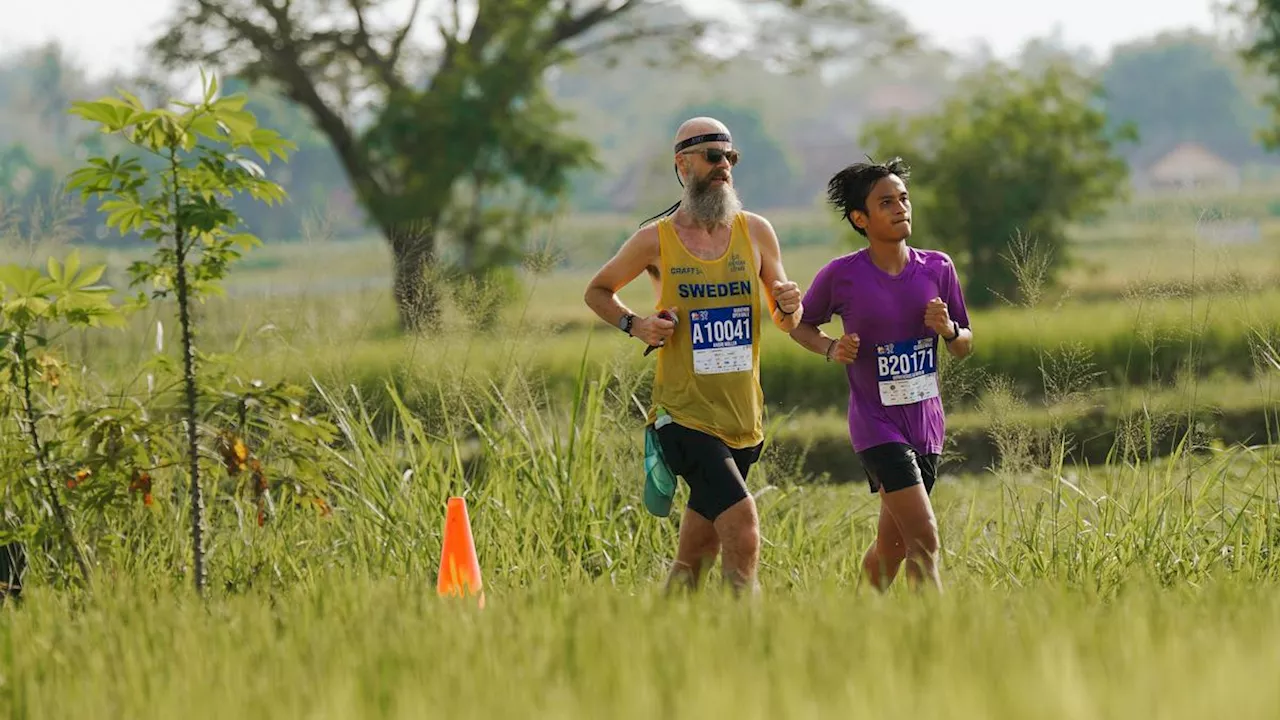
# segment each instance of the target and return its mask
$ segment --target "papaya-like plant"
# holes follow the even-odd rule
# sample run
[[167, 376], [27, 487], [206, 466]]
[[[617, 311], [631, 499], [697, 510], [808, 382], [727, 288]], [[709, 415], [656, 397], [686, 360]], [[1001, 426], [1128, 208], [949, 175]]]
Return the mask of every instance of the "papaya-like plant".
[[[87, 198], [107, 198], [99, 205], [108, 225], [124, 235], [135, 233], [156, 246], [151, 258], [130, 265], [131, 287], [150, 284], [152, 300], [172, 295], [176, 301], [181, 344], [194, 584], [200, 594], [205, 589], [204, 498], [200, 480], [198, 433], [199, 398], [193, 303], [222, 292], [220, 284], [230, 265], [241, 253], [261, 244], [253, 234], [244, 231], [242, 220], [230, 205], [235, 198], [245, 196], [272, 206], [285, 200], [286, 193], [251, 155], [270, 165], [275, 157], [285, 162], [296, 145], [273, 130], [260, 127], [255, 116], [245, 109], [246, 97], [242, 94], [219, 97], [217, 80], [201, 73], [202, 97], [198, 102], [172, 101], [166, 107], [148, 108], [131, 93], [73, 104], [71, 112], [99, 126], [102, 132], [122, 137], [136, 151], [128, 156], [93, 157], [70, 177], [69, 186]], [[138, 294], [140, 304], [149, 301], [146, 293]]]
[[[82, 267], [78, 251], [74, 251], [63, 261], [50, 257], [45, 270], [13, 264], [0, 266], [0, 381], [16, 385], [18, 398], [18, 421], [29, 447], [37, 480], [36, 486], [43, 489], [45, 503], [35, 502], [36, 506], [46, 506], [86, 585], [91, 581], [89, 566], [62, 498], [56, 472], [50, 461], [50, 452], [56, 440], [42, 434], [41, 423], [44, 414], [35, 399], [34, 378], [49, 373], [53, 364], [48, 353], [49, 332], [62, 329], [123, 325], [123, 315], [111, 302], [112, 288], [98, 283], [105, 271], [105, 264]], [[6, 578], [2, 582], [12, 583], [14, 579]]]

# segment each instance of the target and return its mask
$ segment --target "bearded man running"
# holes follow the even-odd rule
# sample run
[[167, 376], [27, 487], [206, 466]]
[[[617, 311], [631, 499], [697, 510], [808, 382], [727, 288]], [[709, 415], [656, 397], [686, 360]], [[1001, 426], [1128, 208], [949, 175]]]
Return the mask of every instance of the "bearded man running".
[[[685, 189], [682, 200], [658, 221], [644, 224], [592, 278], [583, 299], [602, 320], [657, 350], [657, 365], [646, 429], [648, 456], [657, 458], [658, 469], [683, 478], [689, 488], [689, 499], [680, 525], [678, 550], [666, 586], [695, 588], [722, 549], [722, 574], [735, 590], [756, 592], [760, 537], [757, 509], [745, 481], [763, 446], [763, 393], [759, 381], [760, 317], [762, 299], [771, 321], [786, 333], [796, 328], [802, 307], [799, 287], [787, 279], [775, 230], [764, 217], [744, 210], [733, 185], [732, 169], [740, 160], [727, 127], [714, 118], [698, 117], [684, 122], [676, 132], [674, 166]], [[622, 304], [616, 292], [645, 272], [655, 286], [655, 312], [640, 317]], [[669, 513], [675, 483], [665, 486], [651, 472], [646, 479], [645, 505], [655, 516]]]

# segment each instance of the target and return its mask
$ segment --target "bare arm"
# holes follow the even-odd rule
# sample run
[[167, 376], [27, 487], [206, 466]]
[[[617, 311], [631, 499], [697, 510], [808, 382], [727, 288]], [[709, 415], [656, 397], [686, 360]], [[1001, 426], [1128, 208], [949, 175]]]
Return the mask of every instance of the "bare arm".
[[972, 339], [973, 337], [971, 329], [961, 327], [959, 330], [959, 335], [949, 343], [945, 343], [948, 351], [954, 358], [961, 359], [969, 355], [972, 351]]
[[799, 344], [812, 352], [822, 355], [830, 362], [845, 364], [851, 363], [857, 358], [860, 341], [856, 334], [850, 334], [844, 335], [839, 338], [833, 338], [825, 334], [819, 327], [805, 323], [798, 323], [795, 329], [790, 332], [790, 337]]
[[625, 306], [617, 295], [617, 291], [631, 282], [648, 268], [659, 263], [659, 244], [656, 226], [650, 225], [636, 232], [595, 275], [588, 284], [584, 296], [585, 302], [602, 320], [619, 329], [621, 319], [629, 314], [637, 315], [630, 334], [645, 341], [651, 345], [658, 345], [669, 336], [674, 325], [666, 320], [649, 315], [641, 316]]
[[925, 314], [925, 324], [936, 332], [945, 342], [948, 351], [954, 358], [962, 358], [968, 355], [972, 349], [972, 330], [962, 327], [950, 317], [947, 304], [939, 298], [935, 298], [928, 303]]
[[819, 327], [800, 322], [789, 334], [791, 338], [803, 347], [815, 353], [825, 356], [835, 340], [827, 335]]
[[749, 216], [751, 235], [757, 245], [760, 255], [760, 275], [770, 316], [775, 325], [785, 332], [791, 332], [798, 325], [803, 309], [798, 286], [787, 279], [781, 256], [780, 244], [775, 231], [767, 219], [753, 214]]

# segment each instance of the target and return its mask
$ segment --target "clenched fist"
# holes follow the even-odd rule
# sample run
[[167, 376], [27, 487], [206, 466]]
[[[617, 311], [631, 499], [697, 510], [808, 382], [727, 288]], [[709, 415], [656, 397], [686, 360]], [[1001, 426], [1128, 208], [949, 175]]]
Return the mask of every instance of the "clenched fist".
[[792, 314], [799, 308], [801, 300], [801, 294], [797, 283], [788, 281], [789, 282], [775, 281], [772, 287], [772, 291], [776, 305], [783, 314]]
[[644, 318], [639, 318], [635, 321], [631, 331], [632, 336], [640, 339], [650, 346], [660, 347], [665, 345], [666, 340], [672, 336], [676, 323], [662, 315], [670, 312], [670, 317], [675, 318], [677, 311], [675, 307], [661, 311], [657, 314]]
[[840, 338], [830, 350], [829, 357], [831, 361], [843, 364], [849, 364], [855, 361], [859, 352], [860, 340], [858, 334], [845, 334]]
[[958, 333], [958, 328], [954, 327], [949, 315], [946, 303], [939, 298], [934, 297], [927, 305], [924, 318], [924, 324], [944, 339], [953, 339], [954, 333]]

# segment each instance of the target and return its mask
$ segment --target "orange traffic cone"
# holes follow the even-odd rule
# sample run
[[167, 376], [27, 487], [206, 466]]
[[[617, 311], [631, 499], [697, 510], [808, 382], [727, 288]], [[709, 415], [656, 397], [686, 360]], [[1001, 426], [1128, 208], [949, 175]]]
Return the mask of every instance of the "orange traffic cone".
[[437, 591], [440, 596], [459, 596], [469, 593], [478, 596], [479, 607], [483, 608], [485, 604], [480, 567], [474, 545], [465, 499], [461, 497], [451, 497], [448, 501], [441, 558], [437, 582]]

